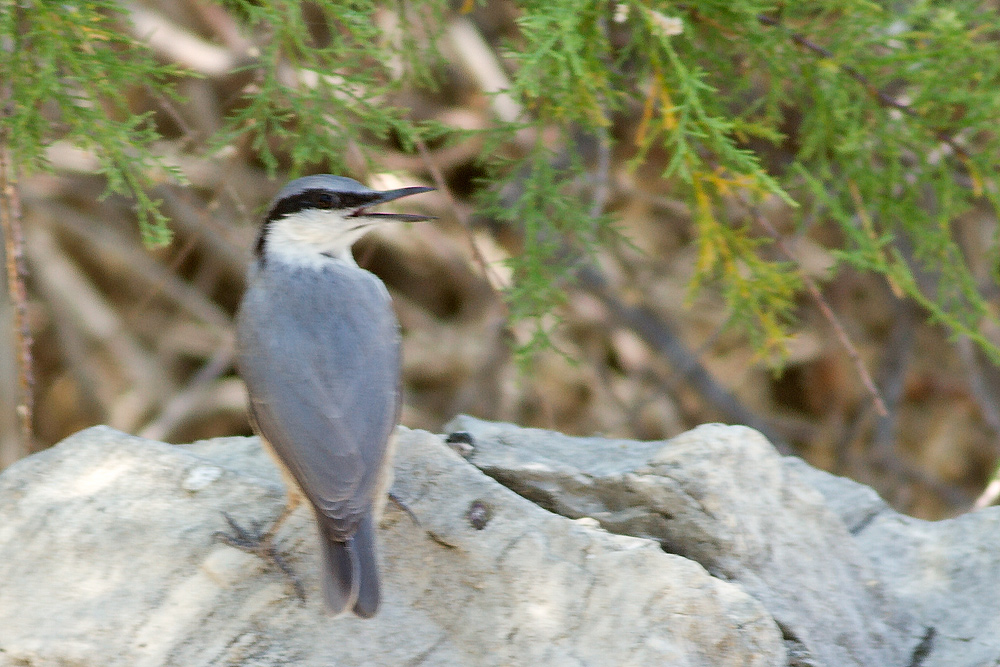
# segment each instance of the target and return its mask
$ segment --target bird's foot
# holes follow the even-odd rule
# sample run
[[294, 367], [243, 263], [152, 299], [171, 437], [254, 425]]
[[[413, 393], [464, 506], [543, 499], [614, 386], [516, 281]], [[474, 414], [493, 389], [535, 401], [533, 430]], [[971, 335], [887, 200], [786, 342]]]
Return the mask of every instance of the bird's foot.
[[287, 562], [277, 549], [274, 539], [274, 534], [277, 523], [268, 531], [262, 531], [259, 523], [253, 522], [251, 528], [247, 528], [240, 525], [227, 513], [223, 511], [223, 515], [233, 533], [218, 531], [213, 534], [214, 538], [240, 550], [256, 555], [267, 562], [273, 564], [285, 574], [291, 582], [299, 599], [305, 603], [304, 588]]
[[411, 509], [404, 503], [400, 497], [390, 490], [388, 493], [388, 497], [393, 503], [410, 517], [410, 518], [417, 526], [421, 525], [418, 519]]

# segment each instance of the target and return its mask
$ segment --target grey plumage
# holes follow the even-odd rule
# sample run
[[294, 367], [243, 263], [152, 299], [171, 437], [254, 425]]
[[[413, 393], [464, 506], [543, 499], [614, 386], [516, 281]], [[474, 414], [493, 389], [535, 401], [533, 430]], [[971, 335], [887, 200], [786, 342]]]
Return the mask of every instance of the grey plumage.
[[317, 174], [296, 179], [288, 183], [278, 192], [273, 201], [277, 202], [290, 196], [312, 189], [323, 189], [342, 192], [374, 192], [372, 189], [351, 178], [326, 174]]
[[[320, 270], [293, 267], [272, 261], [257, 270], [237, 317], [237, 366], [249, 389], [252, 415], [258, 430], [297, 481], [316, 510], [321, 536], [326, 536], [324, 577], [337, 570], [355, 586], [377, 568], [373, 539], [353, 540], [362, 521], [371, 522], [372, 507], [387, 453], [387, 443], [398, 416], [400, 348], [397, 323], [385, 287], [375, 276], [359, 268], [333, 263]], [[330, 608], [338, 612], [350, 599], [351, 590], [338, 592], [337, 585], [324, 580], [324, 590]], [[351, 562], [349, 573], [342, 563]]]
[[[274, 200], [258, 244], [258, 253], [236, 321], [237, 367], [249, 390], [251, 417], [256, 430], [291, 477], [290, 499], [299, 491], [314, 508], [321, 540], [323, 594], [328, 608], [337, 613], [350, 609], [363, 618], [375, 615], [381, 600], [373, 511], [391, 473], [389, 441], [400, 410], [400, 335], [387, 290], [377, 277], [353, 264], [348, 252], [358, 230], [382, 221], [429, 219], [425, 216], [369, 213], [365, 207], [429, 189], [413, 187], [381, 194], [347, 178], [324, 175], [301, 178], [285, 186]], [[332, 236], [325, 238], [327, 218], [315, 218], [312, 198], [319, 192], [332, 195], [344, 210], [327, 210]], [[286, 225], [272, 242], [268, 225]]]

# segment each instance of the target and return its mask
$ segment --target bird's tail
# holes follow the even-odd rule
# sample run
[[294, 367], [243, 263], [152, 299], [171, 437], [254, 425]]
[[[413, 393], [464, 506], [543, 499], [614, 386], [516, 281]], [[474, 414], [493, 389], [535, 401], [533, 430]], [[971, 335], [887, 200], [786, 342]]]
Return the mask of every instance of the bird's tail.
[[330, 519], [317, 512], [321, 537], [323, 559], [321, 577], [324, 598], [329, 611], [339, 615], [349, 609], [362, 618], [370, 618], [377, 613], [381, 598], [378, 564], [375, 543], [375, 532], [373, 516], [370, 512], [361, 522], [355, 534], [346, 541], [336, 541], [332, 536]]

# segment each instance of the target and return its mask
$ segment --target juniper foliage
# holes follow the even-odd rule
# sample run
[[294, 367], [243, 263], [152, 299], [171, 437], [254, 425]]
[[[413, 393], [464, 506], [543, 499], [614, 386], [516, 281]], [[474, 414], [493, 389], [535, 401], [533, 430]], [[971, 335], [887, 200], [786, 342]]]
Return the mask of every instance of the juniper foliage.
[[107, 180], [107, 192], [133, 196], [145, 243], [154, 246], [169, 242], [168, 221], [146, 191], [161, 178], [183, 179], [183, 174], [168, 164], [154, 146], [159, 136], [150, 121], [152, 112], [135, 113], [128, 104], [130, 88], [147, 85], [161, 95], [172, 96], [171, 78], [180, 74], [175, 67], [158, 63], [147, 48], [124, 33], [118, 21], [124, 10], [114, 0], [74, 0], [67, 2], [51, 2], [44, 0], [0, 0], [0, 139], [4, 142], [12, 163], [24, 174], [47, 168], [46, 148], [59, 139], [91, 152], [98, 158], [100, 172]]
[[[487, 129], [483, 157], [492, 179], [483, 210], [523, 230], [523, 251], [512, 259], [511, 313], [536, 325], [527, 347], [546, 346], [553, 313], [576, 262], [615, 237], [614, 219], [587, 205], [595, 167], [573, 149], [580, 135], [611, 141], [617, 116], [638, 118], [637, 132], [617, 139], [615, 150], [639, 167], [656, 151], [668, 155], [664, 174], [690, 204], [699, 258], [692, 291], [713, 284], [725, 296], [733, 323], [745, 330], [761, 353], [780, 351], [792, 324], [802, 281], [799, 267], [780, 255], [748, 214], [732, 214], [734, 201], [748, 209], [777, 198], [793, 209], [800, 225], [828, 225], [841, 235], [831, 280], [846, 267], [881, 274], [898, 294], [914, 299], [953, 334], [971, 337], [997, 361], [1000, 350], [981, 333], [997, 318], [984, 294], [995, 292], [1000, 275], [1000, 242], [997, 225], [1000, 93], [999, 14], [972, 0], [810, 0], [790, 4], [761, 0], [640, 1], [520, 0], [516, 31], [504, 44], [511, 84], [506, 93], [523, 106], [522, 117]], [[260, 51], [246, 66], [255, 80], [206, 152], [248, 137], [267, 169], [297, 172], [316, 166], [342, 168], [345, 149], [390, 136], [407, 148], [417, 140], [458, 135], [449, 128], [416, 120], [389, 100], [408, 86], [432, 86], [443, 64], [439, 41], [453, 10], [444, 0], [392, 4], [335, 0], [224, 0]], [[166, 222], [145, 189], [166, 171], [148, 115], [131, 113], [124, 92], [133, 80], [162, 92], [185, 73], [161, 64], [116, 24], [122, 12], [112, 0], [0, 0], [0, 64], [8, 101], [0, 128], [22, 170], [45, 168], [45, 147], [55, 139], [67, 140], [98, 154], [110, 191], [133, 194], [148, 242], [166, 240]], [[989, 221], [975, 247], [962, 247], [955, 222], [975, 209]], [[385, 31], [377, 19], [390, 10], [406, 31]], [[535, 137], [532, 144], [515, 148], [518, 135]]]

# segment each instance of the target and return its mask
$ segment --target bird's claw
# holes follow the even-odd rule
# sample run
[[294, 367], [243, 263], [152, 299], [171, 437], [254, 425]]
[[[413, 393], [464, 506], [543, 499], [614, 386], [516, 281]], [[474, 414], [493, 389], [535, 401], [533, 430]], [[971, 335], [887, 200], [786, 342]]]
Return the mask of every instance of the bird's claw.
[[388, 498], [398, 507], [408, 515], [415, 525], [420, 526], [420, 522], [413, 512], [402, 500], [398, 495], [391, 491], [388, 491]]
[[227, 513], [223, 511], [223, 515], [232, 531], [232, 534], [218, 530], [213, 534], [214, 538], [236, 548], [265, 557], [274, 549], [271, 535], [261, 530], [261, 524], [257, 522], [251, 522], [251, 528], [245, 528], [238, 523]]
[[212, 534], [214, 538], [242, 551], [256, 555], [267, 562], [272, 563], [289, 578], [295, 590], [296, 595], [304, 604], [305, 600], [304, 588], [292, 569], [278, 550], [274, 542], [272, 531], [262, 531], [260, 522], [251, 522], [251, 528], [246, 528], [238, 523], [227, 513], [223, 511], [223, 515], [233, 533], [218, 531]]

